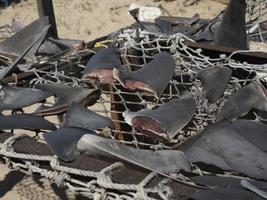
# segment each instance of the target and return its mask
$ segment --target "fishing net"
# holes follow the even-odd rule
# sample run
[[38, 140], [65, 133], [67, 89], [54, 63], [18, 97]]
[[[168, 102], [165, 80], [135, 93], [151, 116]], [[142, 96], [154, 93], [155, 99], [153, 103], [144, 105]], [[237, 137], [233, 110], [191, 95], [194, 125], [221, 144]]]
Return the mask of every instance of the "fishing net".
[[262, 0], [255, 1], [251, 0], [250, 0], [246, 3], [248, 3], [247, 12], [247, 26], [248, 32], [251, 38], [257, 41], [264, 42], [266, 42], [267, 36], [267, 25], [266, 27], [267, 21], [267, 5], [266, 1]]
[[[172, 149], [177, 147], [187, 140], [201, 132], [206, 126], [215, 122], [218, 111], [228, 97], [249, 82], [256, 80], [266, 83], [267, 71], [267, 65], [239, 61], [235, 59], [236, 54], [248, 53], [248, 51], [238, 51], [227, 55], [223, 53], [215, 57], [210, 57], [204, 54], [202, 49], [191, 47], [189, 42], [195, 43], [185, 35], [177, 34], [169, 36], [150, 32], [140, 29], [124, 28], [109, 36], [103, 41], [99, 42], [95, 45], [104, 48], [108, 46], [115, 46], [120, 50], [123, 65], [134, 71], [139, 69], [145, 64], [152, 60], [155, 55], [163, 51], [167, 51], [171, 53], [176, 63], [174, 76], [160, 98], [157, 98], [153, 95], [139, 91], [131, 91], [124, 89], [117, 81], [111, 86], [105, 86], [101, 88], [101, 94], [97, 102], [88, 108], [97, 113], [111, 118], [115, 125], [115, 129], [107, 129], [97, 132], [103, 135], [121, 143], [140, 149], [150, 149], [154, 150], [165, 149]], [[70, 189], [76, 194], [81, 194], [92, 199], [175, 199], [172, 188], [168, 186], [168, 179], [158, 179], [153, 186], [149, 185], [158, 175], [153, 172], [146, 175], [138, 184], [116, 183], [111, 177], [112, 172], [124, 167], [119, 161], [97, 171], [79, 169], [62, 165], [55, 156], [47, 156], [19, 153], [14, 151], [13, 145], [16, 141], [29, 136], [23, 135], [16, 135], [11, 137], [1, 145], [0, 154], [11, 167], [30, 173], [38, 174], [50, 180], [60, 186], [64, 186]], [[194, 95], [197, 107], [193, 120], [170, 141], [164, 142], [147, 138], [127, 124], [121, 114], [125, 111], [135, 111], [145, 108], [153, 109], [174, 98], [179, 97], [186, 91]], [[80, 78], [87, 61], [98, 49], [88, 47], [83, 50], [71, 54], [58, 57], [51, 57], [44, 60], [40, 57], [40, 62], [35, 64], [33, 68], [24, 70], [21, 74], [17, 74], [11, 78], [13, 84], [22, 85], [26, 87], [33, 87], [40, 83], [50, 83], [74, 86], [91, 89], [99, 87], [92, 82], [85, 81]], [[243, 77], [232, 76], [223, 97], [215, 104], [211, 105], [204, 99], [200, 81], [192, 78], [205, 67], [228, 66], [235, 70], [242, 70]], [[260, 39], [263, 43], [265, 33], [261, 27], [262, 19], [266, 12], [266, 3], [262, 1], [250, 1], [248, 12], [248, 31], [257, 26], [251, 37]], [[183, 173], [171, 175], [183, 183], [193, 186], [198, 186]], [[199, 175], [213, 174], [215, 173], [201, 170], [194, 164], [192, 174]], [[230, 172], [220, 172], [219, 176], [235, 176]], [[37, 140], [44, 142], [40, 132]], [[267, 121], [254, 113], [256, 118], [263, 121]], [[44, 103], [46, 105], [52, 104], [53, 99]], [[44, 168], [41, 163], [45, 162], [49, 167]], [[60, 127], [61, 119], [58, 124]]]

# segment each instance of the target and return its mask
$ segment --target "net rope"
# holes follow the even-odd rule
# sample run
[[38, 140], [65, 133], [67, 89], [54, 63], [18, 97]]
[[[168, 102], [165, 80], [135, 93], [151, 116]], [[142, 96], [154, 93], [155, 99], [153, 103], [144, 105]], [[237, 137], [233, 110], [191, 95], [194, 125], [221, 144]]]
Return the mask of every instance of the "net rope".
[[[217, 58], [210, 58], [204, 55], [201, 49], [193, 49], [186, 45], [185, 41], [193, 41], [185, 35], [177, 34], [169, 36], [153, 33], [138, 29], [125, 28], [118, 31], [107, 39], [120, 50], [123, 64], [131, 70], [137, 70], [147, 63], [158, 53], [164, 51], [169, 51], [172, 55], [176, 62], [175, 75], [161, 97], [157, 98], [153, 95], [139, 91], [132, 92], [124, 89], [118, 82], [111, 86], [102, 88], [102, 92], [96, 104], [87, 108], [100, 114], [111, 118], [116, 125], [116, 129], [106, 129], [98, 133], [125, 144], [140, 149], [171, 149], [184, 142], [200, 132], [208, 125], [215, 122], [217, 113], [227, 97], [232, 94], [248, 82], [256, 80], [266, 81], [267, 73], [267, 64], [258, 65], [250, 63], [242, 63], [233, 59], [234, 55], [241, 52], [235, 52], [228, 56], [222, 55]], [[162, 199], [174, 199], [172, 190], [167, 184], [169, 180], [163, 179], [153, 187], [146, 187], [151, 180], [158, 176], [153, 172], [149, 174], [138, 184], [123, 184], [113, 183], [109, 173], [124, 166], [121, 162], [117, 162], [98, 172], [77, 169], [61, 166], [55, 156], [41, 156], [14, 152], [12, 144], [27, 135], [15, 135], [0, 146], [0, 154], [12, 168], [21, 170], [30, 174], [38, 174], [54, 182], [59, 186], [67, 186], [76, 194], [81, 194], [92, 199], [152, 199], [149, 194], [156, 194]], [[185, 90], [194, 94], [197, 105], [197, 110], [191, 123], [178, 133], [176, 137], [167, 143], [151, 140], [136, 131], [123, 120], [122, 112], [134, 109], [151, 108], [157, 107], [173, 98], [180, 97]], [[96, 88], [95, 84], [89, 81], [85, 81], [80, 78], [85, 65], [82, 58], [92, 53], [92, 49], [85, 49], [53, 61], [42, 61], [33, 68], [24, 72], [34, 73], [34, 78], [24, 80], [24, 87], [32, 87], [40, 83], [46, 83], [61, 84], [86, 88]], [[242, 80], [232, 76], [223, 97], [214, 105], [209, 105], [203, 96], [201, 82], [195, 79], [192, 81], [184, 80], [184, 76], [192, 77], [205, 68], [215, 66], [229, 66], [233, 69], [241, 69], [248, 72], [248, 77]], [[258, 27], [254, 31], [252, 37], [258, 37], [260, 42], [265, 42], [264, 37], [265, 32], [261, 29], [262, 17], [266, 15], [266, 3], [262, 1], [250, 1], [249, 7], [248, 30], [257, 25]], [[182, 174], [175, 174], [176, 178], [191, 185], [195, 185], [190, 179]], [[195, 164], [192, 169], [195, 174], [202, 175], [210, 174], [210, 172], [201, 171]], [[40, 160], [48, 163], [49, 169], [44, 168], [39, 164]], [[76, 177], [90, 177], [89, 182]], [[40, 66], [49, 66], [49, 70], [41, 70]], [[229, 172], [225, 172], [222, 176], [235, 176]], [[65, 70], [66, 66], [73, 70]], [[250, 77], [253, 72], [257, 76]], [[3, 38], [0, 30], [0, 40]], [[261, 121], [267, 121], [257, 116]], [[4, 36], [10, 36], [11, 32]], [[47, 104], [52, 104], [48, 100]]]

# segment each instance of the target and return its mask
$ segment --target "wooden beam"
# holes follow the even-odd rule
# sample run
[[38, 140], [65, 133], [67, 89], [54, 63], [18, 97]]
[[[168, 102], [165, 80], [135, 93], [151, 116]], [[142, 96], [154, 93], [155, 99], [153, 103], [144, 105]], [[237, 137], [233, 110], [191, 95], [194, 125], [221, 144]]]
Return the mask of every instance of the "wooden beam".
[[[185, 45], [193, 49], [202, 49], [202, 54], [203, 54], [210, 57], [211, 58], [217, 58], [222, 54], [224, 54], [228, 56], [232, 54], [234, 52], [239, 50], [237, 49], [213, 45], [211, 45], [207, 43], [197, 43], [189, 41], [185, 41]], [[236, 53], [232, 58], [238, 61], [243, 62], [247, 62], [251, 64], [266, 64], [267, 62], [267, 53], [261, 52], [239, 52], [241, 53]]]
[[58, 38], [58, 36], [56, 22], [54, 11], [53, 4], [52, 0], [37, 0], [38, 11], [39, 17], [48, 16], [50, 25], [51, 25], [48, 35], [54, 38]]

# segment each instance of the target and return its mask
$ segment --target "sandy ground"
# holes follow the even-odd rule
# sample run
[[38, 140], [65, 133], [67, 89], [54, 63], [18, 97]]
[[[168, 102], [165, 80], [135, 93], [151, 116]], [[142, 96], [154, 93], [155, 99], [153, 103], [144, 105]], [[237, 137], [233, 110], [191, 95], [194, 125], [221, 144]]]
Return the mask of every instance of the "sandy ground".
[[[225, 6], [221, 3], [213, 0], [202, 0], [196, 5], [184, 8], [183, 4], [183, 0], [172, 1], [170, 2], [147, 0], [91, 0], [53, 0], [59, 34], [61, 37], [68, 38], [77, 38], [87, 40], [87, 41], [112, 32], [118, 29], [134, 22], [133, 18], [128, 13], [128, 6], [132, 3], [136, 3], [147, 6], [157, 6], [162, 5], [171, 15], [191, 17], [197, 12], [203, 18], [211, 18], [217, 15]], [[26, 24], [29, 23], [38, 17], [37, 10], [36, 0], [28, 0], [1, 10], [0, 11], [0, 25], [7, 24], [14, 18]], [[219, 0], [224, 1], [226, 0]]]
[[[7, 200], [15, 200], [20, 199], [20, 197], [16, 189], [17, 188], [14, 188], [8, 192], [4, 197], [0, 198], [0, 199]], [[6, 165], [2, 164], [0, 164], [0, 172], [1, 170], [0, 177], [0, 181], [4, 180], [5, 177], [8, 172], [10, 172], [10, 171]], [[0, 189], [1, 191], [1, 187]]]
[[[188, 7], [183, 7], [183, 0], [178, 0], [169, 2], [148, 0], [72, 0], [54, 0], [54, 8], [55, 10], [59, 36], [65, 38], [82, 39], [88, 41], [101, 36], [105, 35], [134, 22], [133, 18], [128, 13], [128, 6], [132, 3], [136, 3], [147, 6], [161, 6], [168, 11], [171, 15], [191, 17], [196, 13], [200, 14], [201, 18], [213, 18], [224, 9], [226, 0], [202, 0], [196, 5]], [[27, 0], [4, 9], [0, 9], [0, 26], [6, 24], [10, 23], [13, 18], [20, 21], [26, 25], [38, 17], [37, 10], [36, 0]], [[10, 200], [21, 199], [17, 191], [17, 186], [10, 191], [1, 199]], [[0, 164], [0, 181], [4, 179], [6, 175], [9, 171], [5, 165]]]

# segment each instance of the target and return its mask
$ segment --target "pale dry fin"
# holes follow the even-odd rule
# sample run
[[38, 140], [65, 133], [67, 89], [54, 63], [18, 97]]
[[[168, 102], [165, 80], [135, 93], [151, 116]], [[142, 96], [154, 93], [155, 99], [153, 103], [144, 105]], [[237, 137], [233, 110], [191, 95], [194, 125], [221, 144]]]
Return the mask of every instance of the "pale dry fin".
[[124, 87], [131, 90], [143, 90], [150, 93], [155, 93], [157, 97], [160, 97], [166, 87], [169, 83], [174, 73], [175, 68], [175, 64], [174, 60], [170, 54], [166, 52], [163, 52], [156, 55], [152, 61], [145, 65], [140, 69], [136, 71], [130, 71], [125, 69], [121, 70], [115, 68], [113, 71], [113, 75], [122, 85]]
[[69, 109], [65, 118], [64, 127], [73, 127], [86, 129], [92, 131], [99, 129], [108, 127], [110, 128], [114, 128], [114, 124], [110, 118], [106, 117], [104, 117], [92, 111], [87, 109], [83, 106], [80, 104], [76, 103], [72, 103]]
[[[241, 173], [254, 178], [267, 180], [267, 152], [261, 148], [261, 143], [267, 143], [267, 136], [262, 138], [262, 142], [258, 144], [255, 140], [247, 139], [247, 133], [241, 132], [239, 128], [240, 128], [244, 131], [250, 131], [251, 122], [247, 120], [241, 123], [237, 122], [243, 120], [238, 120], [234, 122], [234, 126], [231, 122], [225, 121], [210, 125], [202, 132], [197, 135], [190, 140], [183, 144], [180, 149], [184, 151], [190, 162], [201, 162], [206, 164], [213, 165], [225, 170], [229, 170]], [[256, 133], [262, 131], [261, 125], [257, 126], [254, 127], [255, 138], [262, 134]], [[267, 125], [262, 125], [265, 126], [265, 130], [267, 130]]]
[[133, 126], [134, 128], [148, 136], [152, 136], [156, 138], [160, 138], [169, 139], [173, 138], [178, 132], [180, 130], [186, 126], [192, 119], [194, 115], [196, 108], [196, 103], [194, 99], [191, 95], [185, 95], [178, 99], [171, 100], [171, 101], [160, 106], [158, 109], [154, 110], [145, 109], [135, 112], [124, 112], [123, 115], [127, 123]]
[[91, 156], [97, 157], [101, 159], [107, 158], [108, 159], [114, 159], [127, 162], [134, 165], [145, 169], [162, 173], [175, 173], [183, 170], [187, 172], [191, 172], [191, 167], [188, 161], [183, 152], [175, 150], [161, 150], [155, 151], [138, 149], [121, 144], [113, 140], [104, 138], [94, 135], [84, 135], [77, 144], [79, 151]]
[[246, 23], [245, 19], [246, 11], [246, 0], [230, 0], [229, 4], [227, 7], [221, 22], [215, 35], [214, 43], [215, 45], [224, 46], [237, 49], [245, 50], [249, 48], [248, 41], [246, 29]]
[[227, 99], [227, 101], [223, 107], [221, 109], [217, 116], [217, 120], [218, 122], [225, 119], [229, 120], [233, 120], [244, 115], [248, 113], [252, 108], [264, 111], [267, 111], [267, 99], [263, 92], [262, 88], [261, 87], [257, 82], [253, 82], [248, 85], [245, 86], [239, 90]]
[[200, 72], [197, 76], [200, 80], [204, 89], [204, 94], [210, 103], [214, 103], [223, 95], [229, 81], [231, 77], [232, 70], [230, 68], [226, 67], [221, 67], [215, 66], [217, 67], [210, 67], [205, 69]]
[[119, 51], [117, 49], [113, 48], [105, 48], [95, 53], [95, 55], [91, 58], [87, 64], [82, 76], [84, 80], [85, 79], [97, 79], [102, 83], [107, 84], [111, 84], [114, 82], [113, 71], [114, 68], [118, 68], [120, 69], [122, 67], [120, 57]]
[[220, 14], [220, 15], [210, 21], [209, 24], [194, 34], [192, 36], [193, 40], [197, 41], [198, 42], [205, 41], [212, 42], [214, 39], [216, 33], [220, 24], [221, 20], [223, 14]]
[[67, 111], [68, 108], [72, 102], [81, 103], [85, 104], [86, 105], [90, 105], [94, 104], [99, 97], [99, 89], [91, 89], [78, 87], [74, 87], [65, 85], [43, 84], [38, 84], [40, 85], [36, 85], [36, 88], [41, 90], [46, 91], [56, 96], [57, 98], [55, 104], [50, 107], [45, 107], [35, 112], [35, 114], [47, 116], [48, 115], [53, 115], [61, 113]]
[[21, 108], [32, 105], [41, 101], [47, 98], [52, 95], [48, 92], [36, 89], [30, 88], [25, 88], [6, 85], [2, 86], [3, 96], [0, 100], [0, 111], [7, 110], [13, 110]]
[[29, 114], [18, 114], [14, 115], [10, 115], [8, 116], [0, 115], [0, 130], [20, 129], [35, 129], [52, 130], [56, 130], [56, 126], [52, 123], [39, 116], [37, 116]]
[[61, 159], [68, 162], [68, 161], [72, 161], [76, 159], [79, 155], [80, 154], [77, 148], [77, 144], [81, 137], [85, 134], [96, 134], [93, 132], [88, 132], [88, 131], [84, 129], [74, 128], [61, 128], [53, 132], [46, 133], [44, 134], [44, 138], [50, 149]]
[[262, 190], [261, 190], [251, 183], [250, 181], [246, 180], [241, 180], [241, 182], [242, 186], [254, 193], [265, 199], [267, 199], [267, 192], [265, 192]]

